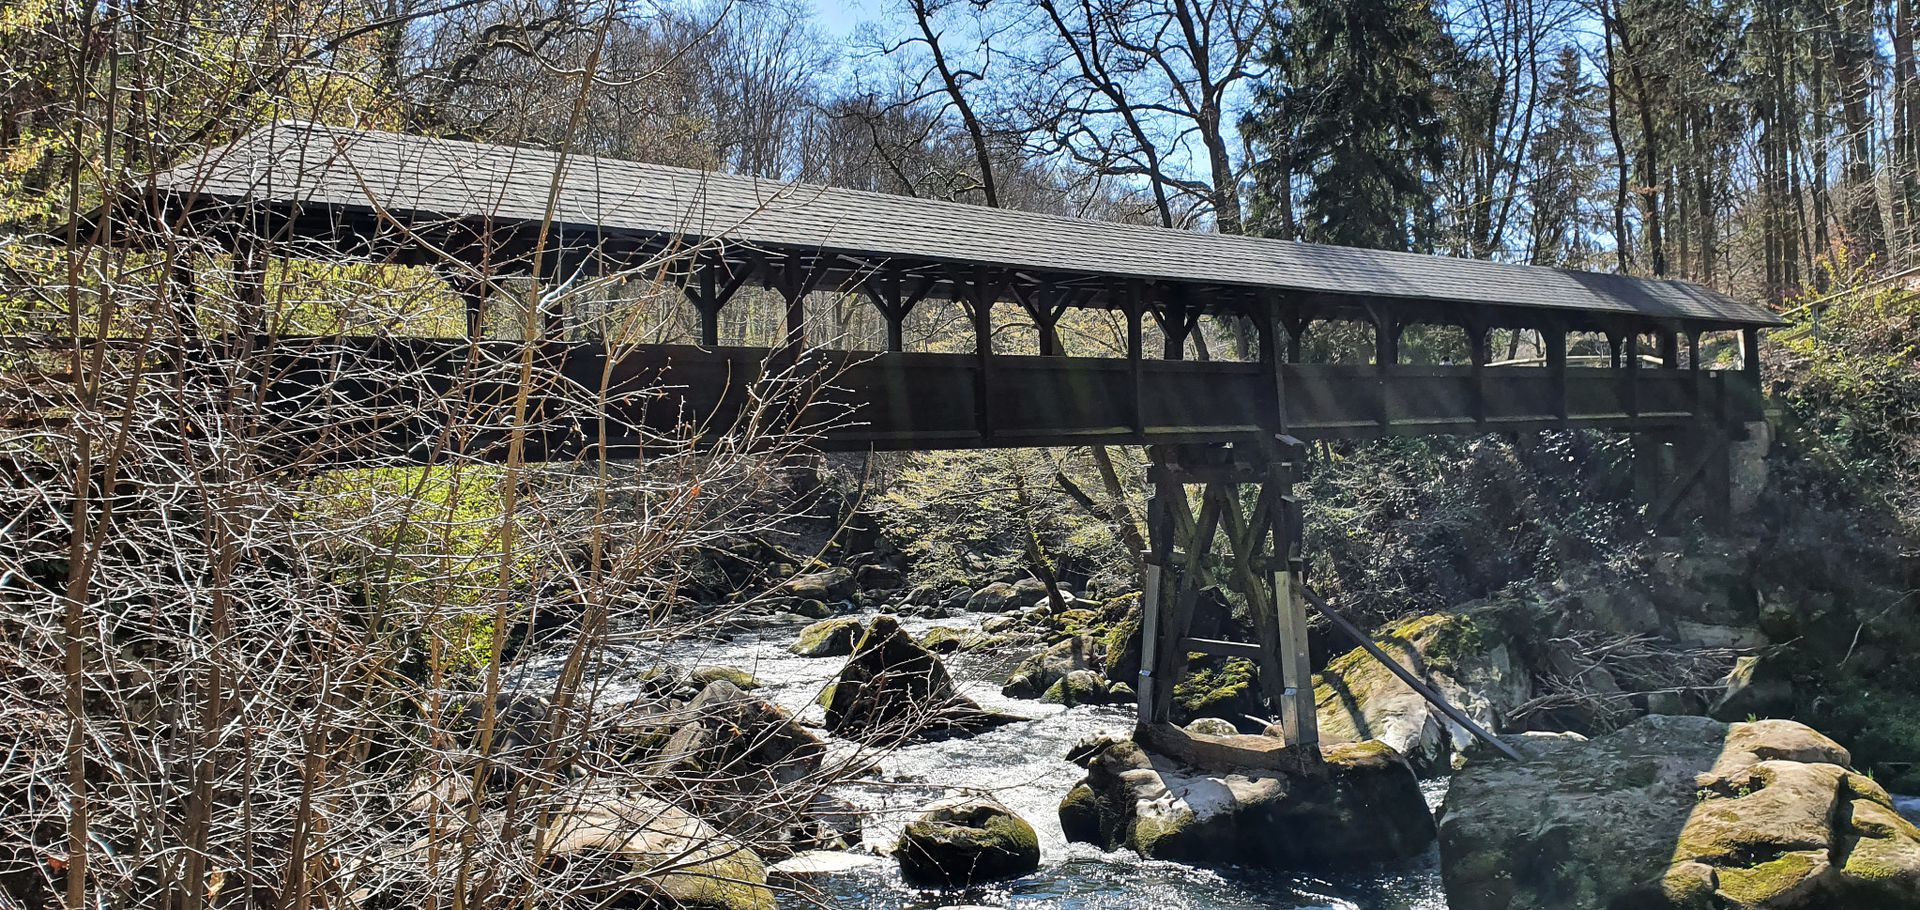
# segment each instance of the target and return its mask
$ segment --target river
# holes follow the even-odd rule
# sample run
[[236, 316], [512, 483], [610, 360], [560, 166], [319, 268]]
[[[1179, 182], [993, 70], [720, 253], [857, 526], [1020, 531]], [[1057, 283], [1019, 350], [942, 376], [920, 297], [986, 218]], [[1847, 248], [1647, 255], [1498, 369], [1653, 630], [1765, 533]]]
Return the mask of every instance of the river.
[[[1001, 697], [999, 683], [1029, 649], [1012, 648], [951, 656], [945, 662], [965, 693], [983, 705], [1032, 719], [967, 739], [907, 746], [882, 756], [880, 778], [847, 786], [837, 794], [868, 811], [865, 846], [881, 852], [923, 805], [957, 790], [987, 790], [1035, 826], [1041, 838], [1042, 864], [1036, 874], [958, 895], [917, 891], [903, 884], [891, 859], [848, 872], [808, 878], [829, 906], [861, 910], [919, 910], [955, 906], [1014, 907], [1024, 910], [1097, 910], [1152, 906], [1156, 910], [1252, 910], [1256, 908], [1323, 908], [1343, 910], [1445, 910], [1435, 850], [1409, 864], [1338, 873], [1285, 875], [1209, 870], [1142, 860], [1130, 852], [1105, 853], [1085, 844], [1067, 844], [1056, 818], [1057, 803], [1085, 772], [1062, 758], [1074, 743], [1100, 732], [1122, 733], [1131, 728], [1131, 713], [1116, 707], [1069, 708]], [[756, 693], [790, 710], [815, 727], [821, 718], [812, 701], [842, 666], [844, 658], [799, 658], [785, 650], [803, 624], [795, 623], [743, 634], [730, 641], [674, 645], [669, 658], [679, 666], [720, 665], [749, 670], [764, 684]], [[966, 615], [942, 620], [904, 619], [903, 625], [917, 634], [934, 625], [969, 626], [983, 617]], [[644, 650], [615, 647], [612, 659], [631, 661], [636, 671], [653, 663]], [[1430, 804], [1440, 800], [1445, 782], [1425, 784]], [[782, 907], [817, 906], [796, 897]], [[618, 699], [622, 693], [609, 690], [601, 697]]]

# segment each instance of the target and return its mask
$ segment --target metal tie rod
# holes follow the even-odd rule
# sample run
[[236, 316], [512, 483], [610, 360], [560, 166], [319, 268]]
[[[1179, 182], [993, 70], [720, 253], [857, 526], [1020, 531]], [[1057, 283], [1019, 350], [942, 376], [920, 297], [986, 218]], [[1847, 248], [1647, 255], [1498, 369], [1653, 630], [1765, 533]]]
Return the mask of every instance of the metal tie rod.
[[1302, 585], [1302, 589], [1316, 610], [1441, 712], [1507, 757], [1516, 761], [1525, 761], [1523, 756], [1449, 702], [1439, 693], [1390, 656], [1368, 636], [1337, 612], [1311, 587]]

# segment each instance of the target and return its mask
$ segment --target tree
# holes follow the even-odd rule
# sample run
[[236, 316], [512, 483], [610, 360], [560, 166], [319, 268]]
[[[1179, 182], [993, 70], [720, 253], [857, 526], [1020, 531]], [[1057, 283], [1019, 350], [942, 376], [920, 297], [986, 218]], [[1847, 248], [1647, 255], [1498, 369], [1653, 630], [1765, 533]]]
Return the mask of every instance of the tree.
[[1274, 25], [1271, 43], [1261, 59], [1270, 72], [1255, 91], [1254, 107], [1242, 126], [1254, 146], [1263, 150], [1284, 149], [1285, 173], [1267, 165], [1256, 172], [1262, 198], [1271, 199], [1291, 190], [1295, 176], [1302, 180], [1300, 237], [1309, 241], [1402, 251], [1431, 244], [1432, 193], [1427, 180], [1443, 163], [1445, 128], [1433, 86], [1437, 59], [1449, 40], [1426, 0], [1302, 0], [1293, 5], [1291, 17]]
[[1531, 205], [1527, 258], [1530, 263], [1549, 265], [1580, 265], [1596, 246], [1585, 209], [1598, 187], [1597, 163], [1603, 138], [1597, 128], [1592, 107], [1595, 88], [1586, 75], [1578, 49], [1570, 46], [1563, 48], [1541, 98], [1545, 121], [1529, 153], [1526, 195]]

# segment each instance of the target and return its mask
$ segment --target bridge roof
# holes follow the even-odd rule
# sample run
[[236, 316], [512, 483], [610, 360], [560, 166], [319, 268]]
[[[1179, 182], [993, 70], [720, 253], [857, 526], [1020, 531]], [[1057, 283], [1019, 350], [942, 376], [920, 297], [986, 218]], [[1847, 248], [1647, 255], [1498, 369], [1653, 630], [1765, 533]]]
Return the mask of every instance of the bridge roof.
[[[1700, 329], [1784, 325], [1772, 312], [1693, 283], [1406, 253], [1396, 253], [1097, 221], [576, 155], [567, 157], [557, 185], [555, 221], [566, 227], [609, 233], [722, 239], [778, 251], [827, 251], [893, 262], [982, 265], [1074, 277], [1142, 279], [1179, 285], [1265, 289], [1287, 294], [1529, 309], [1683, 322]], [[562, 156], [552, 151], [283, 121], [212, 149], [156, 176], [161, 193], [208, 202], [262, 203], [349, 213], [384, 212], [406, 218], [483, 219], [494, 225], [541, 222]]]

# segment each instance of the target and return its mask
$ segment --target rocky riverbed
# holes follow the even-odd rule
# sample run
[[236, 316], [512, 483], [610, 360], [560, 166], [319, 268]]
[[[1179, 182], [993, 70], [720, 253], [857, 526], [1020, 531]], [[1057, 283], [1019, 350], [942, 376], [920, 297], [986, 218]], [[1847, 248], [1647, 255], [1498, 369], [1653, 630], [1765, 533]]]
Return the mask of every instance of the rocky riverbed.
[[[1845, 749], [1811, 728], [1788, 720], [1730, 724], [1699, 715], [1738, 687], [1695, 668], [1671, 672], [1652, 659], [1610, 671], [1578, 653], [1581, 631], [1561, 628], [1567, 616], [1620, 615], [1591, 593], [1525, 592], [1383, 626], [1379, 641], [1405, 665], [1493, 729], [1626, 728], [1591, 740], [1574, 733], [1511, 734], [1530, 762], [1495, 760], [1361, 651], [1331, 658], [1317, 680], [1325, 765], [1198, 769], [1128, 742], [1138, 601], [1129, 597], [1024, 606], [1036, 593], [1003, 583], [941, 600], [871, 596], [789, 601], [784, 609], [744, 618], [726, 640], [616, 650], [614, 683], [598, 696], [610, 706], [674, 691], [670, 713], [731, 712], [699, 721], [737, 741], [714, 754], [768, 756], [770, 774], [847, 770], [805, 814], [839, 818], [830, 852], [790, 839], [767, 858], [782, 905], [904, 909], [966, 906], [1097, 907], [1257, 907], [1448, 908], [1455, 910], [1553, 910], [1626, 906], [1791, 910], [1920, 908], [1920, 831], [1903, 819], [1920, 801], [1888, 795]], [[1262, 742], [1246, 670], [1228, 662], [1199, 668], [1176, 691], [1176, 717], [1195, 719], [1186, 743]], [[1543, 715], [1539, 680], [1579, 680], [1580, 701]], [[750, 793], [707, 817], [761, 814]], [[701, 737], [682, 725], [664, 750], [670, 758]], [[1667, 685], [1641, 704], [1620, 683]], [[1417, 786], [1408, 762], [1429, 778]]]
[[[1249, 910], [1253, 908], [1339, 908], [1349, 910], [1445, 910], [1435, 850], [1429, 849], [1409, 860], [1324, 875], [1200, 869], [1187, 865], [1143, 859], [1125, 847], [1111, 852], [1066, 840], [1057, 814], [1060, 801], [1087, 772], [1066, 757], [1075, 745], [1102, 734], [1122, 735], [1133, 726], [1130, 706], [1065, 706], [1002, 696], [1001, 684], [1028, 653], [1015, 648], [949, 654], [944, 660], [961, 694], [985, 709], [1019, 716], [1025, 720], [966, 737], [901, 745], [879, 755], [880, 775], [841, 786], [833, 793], [860, 808], [865, 821], [855, 856], [835, 856], [820, 864], [837, 871], [807, 874], [784, 880], [832, 906], [870, 910], [915, 910], [966, 905], [1084, 910], [1139, 907], [1145, 899], [1166, 910]], [[932, 891], [909, 884], [886, 853], [906, 825], [928, 805], [947, 796], [988, 792], [1032, 825], [1040, 842], [1040, 868], [1028, 875], [963, 891]], [[725, 666], [747, 671], [760, 683], [752, 692], [784, 708], [827, 739], [830, 763], [858, 746], [825, 733], [825, 713], [816, 700], [845, 664], [845, 657], [801, 657], [788, 651], [805, 621], [776, 621], [723, 642], [673, 645], [670, 662], [683, 666]], [[611, 704], [633, 696], [644, 686], [644, 675], [663, 655], [635, 645], [615, 652], [633, 671], [629, 686], [611, 685], [599, 696]], [[919, 636], [936, 626], [977, 630], [982, 614], [964, 614], [949, 619], [904, 619], [904, 629]], [[1438, 805], [1445, 784], [1435, 780], [1422, 786], [1431, 804]], [[781, 898], [781, 906], [816, 906], [799, 892]], [[774, 882], [782, 881], [782, 869], [807, 869], [806, 861], [775, 864]]]

